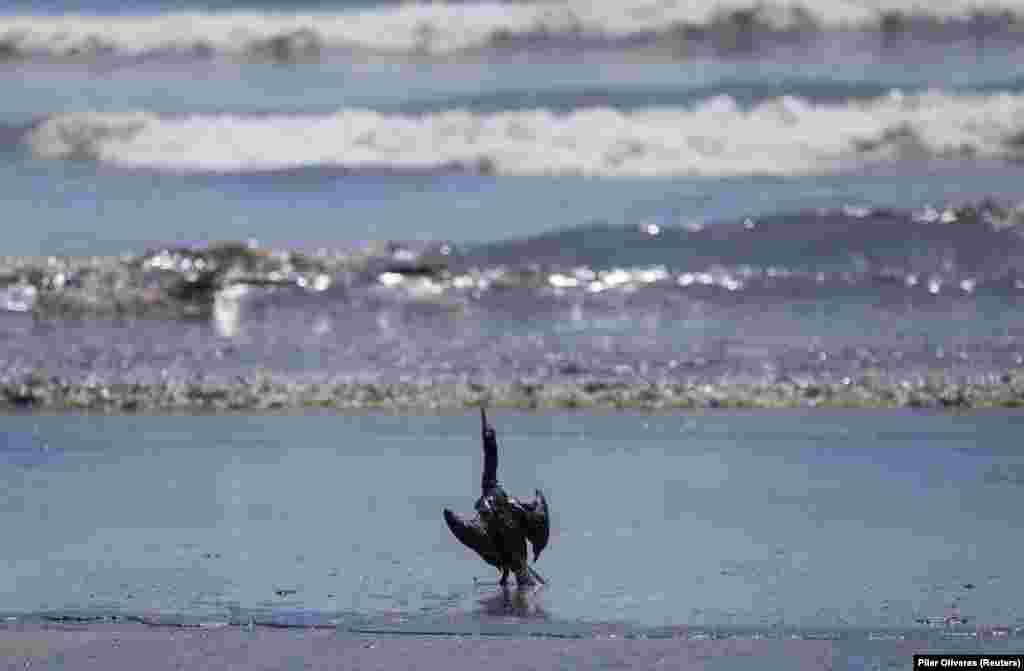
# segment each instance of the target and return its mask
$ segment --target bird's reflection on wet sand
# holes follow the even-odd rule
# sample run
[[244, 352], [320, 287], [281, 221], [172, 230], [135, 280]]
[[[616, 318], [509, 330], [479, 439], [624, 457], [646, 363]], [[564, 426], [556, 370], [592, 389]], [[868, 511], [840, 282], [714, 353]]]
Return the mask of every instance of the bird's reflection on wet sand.
[[506, 585], [482, 597], [477, 601], [483, 608], [478, 612], [481, 617], [512, 617], [533, 620], [549, 620], [549, 615], [543, 606], [542, 593], [544, 588], [513, 588]]

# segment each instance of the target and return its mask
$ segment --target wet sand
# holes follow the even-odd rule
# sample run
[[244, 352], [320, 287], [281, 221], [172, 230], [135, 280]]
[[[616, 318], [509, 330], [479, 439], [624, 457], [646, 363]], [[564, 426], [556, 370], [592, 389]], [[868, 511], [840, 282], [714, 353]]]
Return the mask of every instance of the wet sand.
[[5, 670], [40, 668], [125, 670], [202, 669], [293, 669], [318, 668], [375, 669], [566, 669], [702, 669], [711, 662], [729, 668], [729, 659], [751, 669], [754, 662], [768, 658], [785, 659], [789, 669], [829, 669], [833, 667], [833, 645], [826, 641], [701, 640], [638, 640], [604, 639], [574, 640], [455, 638], [444, 637], [354, 638], [346, 632], [331, 629], [301, 630], [271, 628], [166, 628], [127, 624], [77, 626], [17, 625], [0, 626], [0, 656]]

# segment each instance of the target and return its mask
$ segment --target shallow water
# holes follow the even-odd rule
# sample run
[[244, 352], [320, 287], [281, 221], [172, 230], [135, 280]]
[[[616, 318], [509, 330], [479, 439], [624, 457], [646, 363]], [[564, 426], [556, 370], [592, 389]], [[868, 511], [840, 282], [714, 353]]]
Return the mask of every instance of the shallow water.
[[412, 633], [477, 632], [591, 635], [606, 631], [653, 635], [670, 631], [801, 632], [840, 636], [931, 630], [936, 633], [1023, 627], [1018, 501], [1024, 468], [1013, 439], [1024, 418], [1014, 413], [818, 413], [540, 414], [496, 413], [503, 485], [526, 497], [536, 485], [546, 491], [554, 513], [553, 539], [537, 567], [551, 584], [535, 593], [502, 595], [491, 570], [452, 538], [440, 519], [443, 506], [470, 512], [481, 465], [475, 414], [432, 416], [361, 415], [151, 416], [16, 415], [7, 417], [2, 438], [5, 546], [0, 582], [4, 610], [24, 616], [44, 613], [83, 617], [114, 613], [141, 615], [164, 621], [250, 621]]

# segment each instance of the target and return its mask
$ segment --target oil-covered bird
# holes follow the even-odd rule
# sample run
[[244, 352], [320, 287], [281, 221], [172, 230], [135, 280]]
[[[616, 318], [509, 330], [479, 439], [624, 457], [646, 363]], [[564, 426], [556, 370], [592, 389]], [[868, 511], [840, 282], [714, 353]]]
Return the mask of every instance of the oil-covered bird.
[[484, 460], [480, 497], [475, 504], [476, 516], [470, 521], [444, 508], [444, 518], [449, 528], [459, 541], [479, 554], [483, 559], [501, 572], [500, 584], [505, 587], [510, 572], [515, 574], [518, 586], [533, 586], [536, 580], [546, 582], [528, 563], [527, 540], [532, 545], [535, 563], [548, 543], [550, 532], [550, 520], [547, 502], [541, 490], [535, 490], [536, 500], [529, 502], [522, 502], [506, 493], [497, 481], [498, 451], [495, 431], [488, 423], [485, 409], [481, 407], [482, 437]]

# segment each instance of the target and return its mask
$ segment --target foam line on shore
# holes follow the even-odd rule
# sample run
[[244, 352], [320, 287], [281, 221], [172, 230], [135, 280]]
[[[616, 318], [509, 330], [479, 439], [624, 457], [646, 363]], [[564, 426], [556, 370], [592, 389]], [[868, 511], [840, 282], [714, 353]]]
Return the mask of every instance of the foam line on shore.
[[797, 382], [790, 380], [760, 383], [681, 384], [612, 382], [479, 384], [351, 383], [327, 384], [279, 381], [267, 376], [222, 383], [199, 381], [146, 384], [100, 384], [93, 381], [77, 382], [28, 375], [23, 381], [0, 383], [0, 409], [119, 412], [246, 412], [330, 410], [335, 411], [391, 411], [456, 412], [481, 405], [529, 410], [563, 410], [567, 409], [673, 411], [708, 409], [888, 408], [978, 409], [1024, 407], [1024, 371], [1019, 369], [985, 381], [965, 382], [938, 372], [916, 380], [885, 380], [873, 375], [833, 382]]

